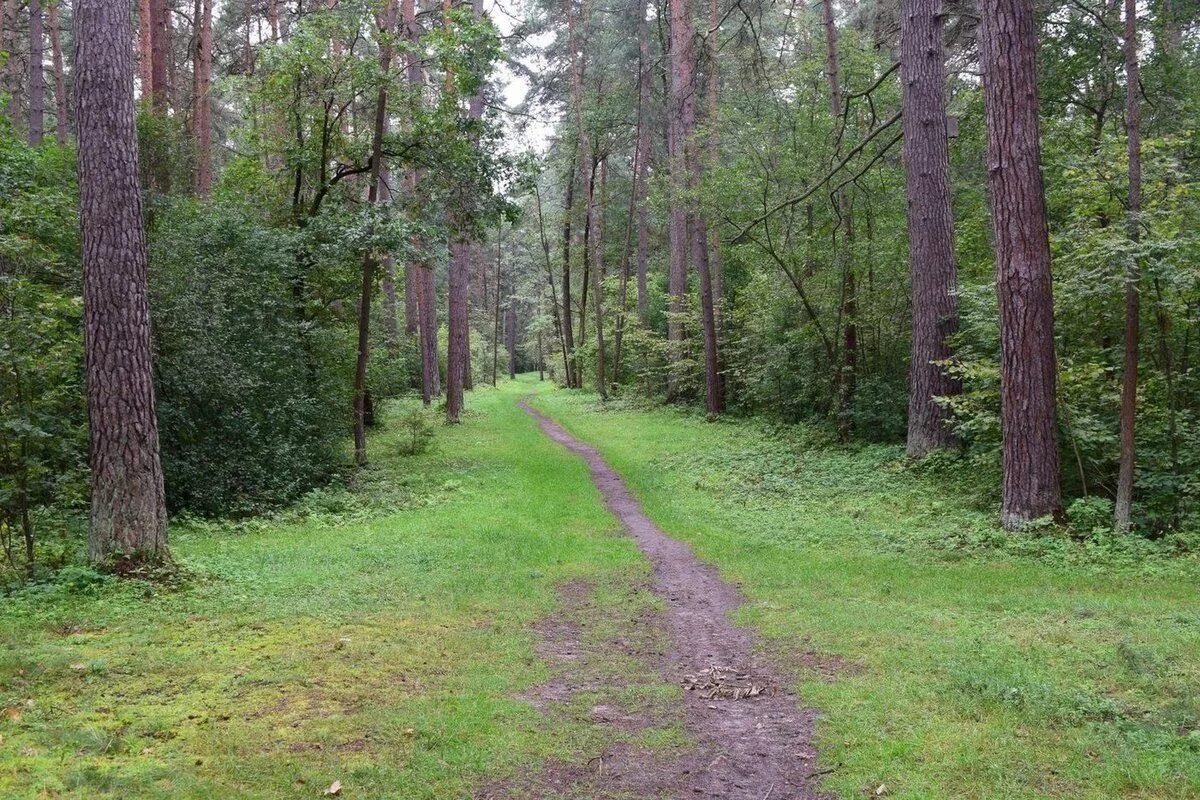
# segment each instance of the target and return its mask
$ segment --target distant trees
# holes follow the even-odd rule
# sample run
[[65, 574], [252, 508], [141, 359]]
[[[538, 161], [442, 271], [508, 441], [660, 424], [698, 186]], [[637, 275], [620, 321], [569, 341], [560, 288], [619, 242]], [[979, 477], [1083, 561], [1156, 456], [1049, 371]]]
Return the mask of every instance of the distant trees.
[[132, 29], [127, 6], [113, 0], [77, 0], [75, 11], [75, 73], [79, 184], [80, 188], [86, 362], [92, 488], [89, 551], [93, 562], [105, 562], [115, 558], [159, 562], [167, 559], [166, 511], [151, 363], [149, 304], [147, 294], [146, 246], [139, 191], [133, 86]]

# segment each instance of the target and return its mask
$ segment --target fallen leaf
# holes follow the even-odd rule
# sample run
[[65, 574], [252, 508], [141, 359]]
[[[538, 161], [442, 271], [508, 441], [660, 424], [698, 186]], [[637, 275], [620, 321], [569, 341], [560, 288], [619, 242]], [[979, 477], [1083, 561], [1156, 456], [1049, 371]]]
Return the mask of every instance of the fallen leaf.
[[19, 721], [22, 716], [22, 712], [20, 708], [16, 707], [9, 707], [4, 709], [4, 714], [7, 719], [14, 722]]
[[81, 671], [86, 669], [86, 664], [82, 662], [77, 662], [70, 665], [70, 670]]
[[403, 732], [405, 736], [410, 736], [415, 735], [415, 728], [409, 727], [410, 728], [405, 728]]
[[875, 797], [882, 797], [886, 796], [890, 794], [890, 790], [887, 785], [882, 783], [878, 786], [877, 786], [873, 793]]
[[329, 796], [336, 796], [340, 794], [343, 786], [339, 780], [335, 780], [324, 792], [324, 795]]

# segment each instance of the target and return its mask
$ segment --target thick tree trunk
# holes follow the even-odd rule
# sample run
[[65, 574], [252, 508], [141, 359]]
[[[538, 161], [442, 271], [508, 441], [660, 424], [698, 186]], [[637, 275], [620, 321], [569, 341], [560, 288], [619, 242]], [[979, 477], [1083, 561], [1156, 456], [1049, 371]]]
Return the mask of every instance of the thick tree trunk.
[[77, 0], [75, 8], [75, 77], [78, 135], [78, 165], [81, 211], [86, 371], [90, 436], [90, 474], [92, 489], [89, 544], [90, 559], [97, 564], [119, 558], [159, 562], [167, 559], [166, 514], [152, 374], [145, 235], [142, 216], [133, 90], [132, 25], [128, 5], [110, 0]]
[[984, 79], [988, 142], [988, 171], [996, 248], [1001, 354], [1001, 391], [1004, 483], [1001, 522], [1007, 530], [1020, 530], [1037, 518], [1061, 515], [1056, 413], [1057, 368], [1053, 332], [1053, 298], [1040, 147], [1036, 79], [1036, 34], [1032, 0], [983, 0], [980, 45]]
[[681, 120], [693, 103], [692, 58], [692, 25], [690, 4], [685, 0], [670, 0], [670, 100], [667, 106], [667, 135], [671, 192], [668, 228], [668, 356], [667, 399], [675, 399], [678, 393], [678, 362], [682, 359], [684, 331], [682, 318], [687, 281], [687, 255], [690, 241], [686, 197], [690, 176], [685, 141], [687, 133]]
[[44, 40], [43, 21], [40, 0], [29, 0], [29, 46], [30, 52], [28, 82], [29, 92], [29, 115], [28, 138], [31, 145], [36, 146], [40, 145], [44, 137], [44, 121], [45, 115], [44, 96], [45, 92], [44, 69]]
[[55, 123], [56, 139], [59, 146], [65, 147], [68, 143], [69, 121], [68, 104], [65, 88], [64, 66], [61, 39], [61, 24], [59, 10], [59, 0], [51, 0], [49, 7], [49, 20], [55, 88]]
[[950, 415], [935, 398], [961, 394], [961, 383], [936, 363], [949, 359], [952, 353], [946, 340], [958, 330], [957, 284], [953, 222], [949, 178], [949, 154], [945, 96], [944, 49], [940, 0], [907, 0], [901, 11], [901, 73], [904, 135], [903, 151], [906, 180], [912, 307], [912, 330], [907, 452], [910, 457], [922, 457], [934, 449], [951, 447], [956, 441], [948, 425]]
[[3, 8], [4, 16], [2, 29], [3, 39], [3, 49], [10, 55], [5, 64], [5, 88], [10, 95], [5, 112], [14, 126], [20, 126], [20, 94], [21, 90], [20, 61], [15, 57], [18, 45], [18, 26], [19, 6], [17, 0], [3, 0]]
[[497, 244], [495, 278], [494, 317], [493, 321], [492, 382], [494, 388], [497, 384], [498, 362], [498, 350], [501, 326], [500, 313], [500, 299], [502, 291], [501, 283], [502, 259], [502, 225], [497, 225]]
[[[358, 307], [358, 330], [356, 366], [354, 384], [354, 429], [355, 463], [361, 467], [367, 464], [366, 439], [367, 414], [369, 397], [366, 381], [370, 344], [370, 315], [376, 255], [369, 247], [363, 255], [360, 299]], [[383, 166], [382, 144], [387, 128], [387, 91], [386, 84], [378, 88], [372, 142], [370, 180], [368, 191], [368, 203], [375, 204], [379, 201], [381, 179], [384, 173]], [[396, 26], [396, 4], [393, 0], [376, 20], [381, 40], [379, 61], [381, 74], [387, 76], [390, 71], [393, 51], [390, 41]]]
[[195, 58], [193, 66], [193, 95], [194, 111], [193, 124], [195, 159], [194, 187], [197, 195], [206, 198], [211, 192], [213, 178], [211, 137], [212, 131], [211, 110], [212, 60], [212, 0], [196, 0], [196, 24], [198, 29]]
[[[1141, 269], [1138, 256], [1135, 252], [1129, 257], [1125, 297], [1125, 345], [1120, 425], [1120, 458], [1115, 510], [1115, 528], [1123, 532], [1130, 529], [1134, 482], [1136, 443], [1135, 434], [1139, 348], [1140, 298]], [[1136, 0], [1125, 0], [1125, 23], [1126, 117], [1128, 168], [1128, 224], [1130, 241], [1136, 247], [1140, 239], [1141, 183], [1141, 156], [1138, 42], [1136, 16], [1137, 12]]]
[[[718, 136], [720, 79], [719, 74], [719, 32], [720, 18], [717, 0], [709, 0], [709, 27], [706, 38], [706, 53], [708, 65], [707, 83], [706, 87], [708, 110], [707, 163], [712, 170], [719, 166], [719, 143]], [[718, 334], [721, 327], [721, 316], [723, 304], [723, 278], [719, 230], [715, 225], [709, 229], [708, 249], [709, 269], [711, 277], [714, 317]]]

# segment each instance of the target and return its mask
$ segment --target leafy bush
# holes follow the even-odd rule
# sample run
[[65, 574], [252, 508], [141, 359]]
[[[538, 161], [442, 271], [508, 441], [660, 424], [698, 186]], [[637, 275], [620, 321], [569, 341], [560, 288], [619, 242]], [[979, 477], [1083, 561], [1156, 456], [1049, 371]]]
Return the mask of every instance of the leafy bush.
[[161, 214], [151, 241], [151, 296], [162, 457], [169, 505], [173, 511], [187, 510], [206, 515], [239, 516], [280, 505], [327, 481], [341, 459], [339, 445], [349, 427], [348, 371], [354, 360], [348, 334], [333, 326], [318, 326], [314, 310], [295, 306], [292, 281], [296, 272], [296, 251], [288, 233], [257, 222], [236, 207], [214, 204], [204, 208], [182, 201]]

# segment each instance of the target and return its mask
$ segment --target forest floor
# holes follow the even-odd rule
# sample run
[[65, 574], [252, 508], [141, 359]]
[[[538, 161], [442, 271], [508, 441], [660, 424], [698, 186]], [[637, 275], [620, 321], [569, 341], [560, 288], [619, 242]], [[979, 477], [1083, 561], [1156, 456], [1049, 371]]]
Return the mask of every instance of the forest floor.
[[[1147, 559], [1050, 535], [1017, 540], [996, 533], [987, 509], [945, 477], [902, 468], [897, 447], [830, 448], [796, 430], [733, 421], [709, 424], [679, 411], [637, 409], [523, 380], [472, 393], [463, 426], [439, 429], [431, 452], [403, 457], [397, 408], [371, 438], [372, 465], [351, 492], [321, 491], [271, 521], [174, 523], [171, 547], [193, 577], [177, 588], [105, 580], [85, 570], [0, 600], [0, 796], [19, 798], [319, 798], [336, 785], [346, 798], [592, 797], [609, 791], [639, 798], [688, 786], [682, 772], [722, 742], [704, 715], [776, 702], [795, 737], [792, 761], [771, 766], [821, 783], [798, 790], [730, 788], [715, 796], [777, 800], [809, 791], [911, 798], [1193, 798], [1200, 791], [1200, 563], [1180, 558]], [[530, 404], [586, 443], [625, 480], [628, 495], [609, 479], [611, 514], [584, 461], [546, 436], [517, 403], [535, 391]], [[657, 763], [675, 782], [636, 783], [642, 763]], [[691, 594], [716, 602], [690, 623], [670, 609], [702, 610]], [[816, 759], [806, 743], [809, 709], [816, 709]], [[685, 593], [672, 590], [669, 564], [682, 565]], [[721, 698], [758, 687], [769, 691], [741, 701]], [[704, 648], [711, 629], [727, 649]]]

